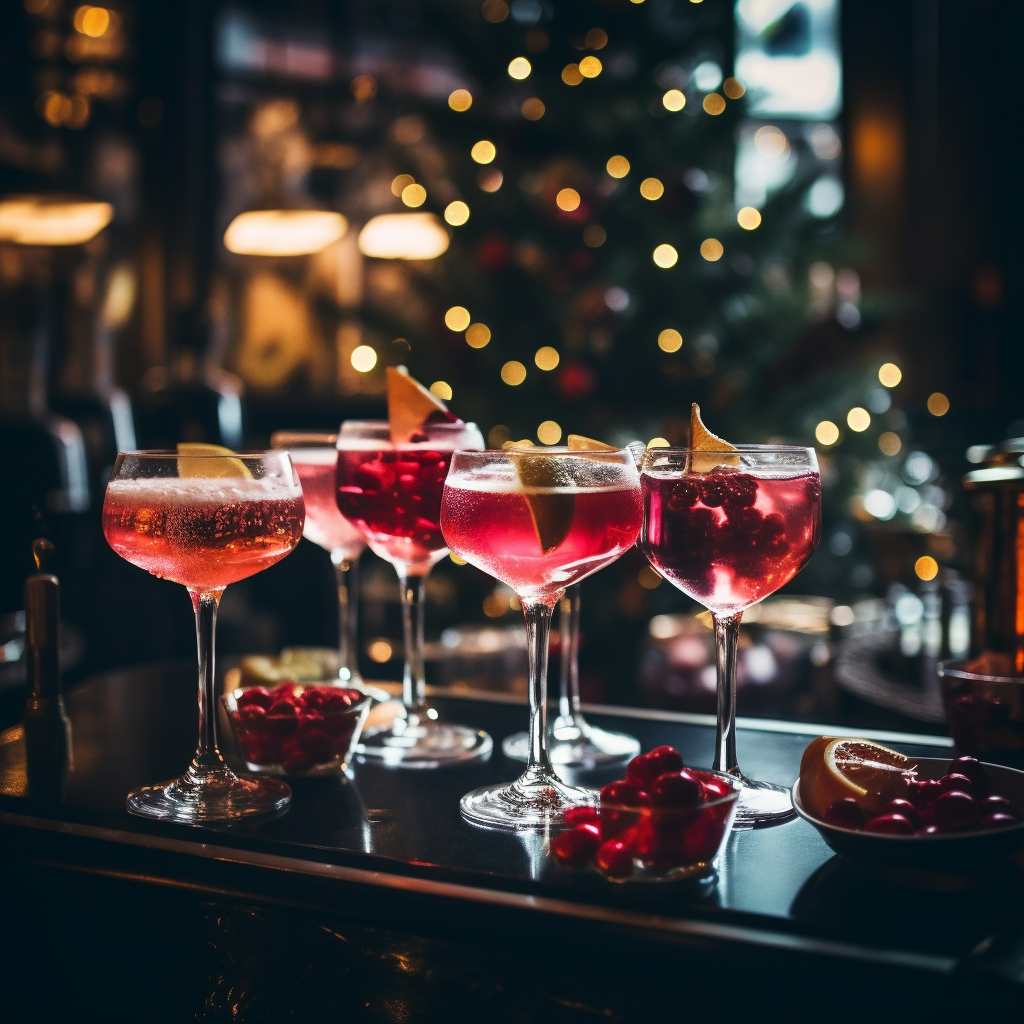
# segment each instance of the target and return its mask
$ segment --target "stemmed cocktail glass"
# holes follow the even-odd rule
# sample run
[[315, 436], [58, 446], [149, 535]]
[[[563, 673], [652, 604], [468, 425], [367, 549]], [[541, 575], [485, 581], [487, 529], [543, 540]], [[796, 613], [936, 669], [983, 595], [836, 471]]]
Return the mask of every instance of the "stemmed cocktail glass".
[[559, 826], [570, 807], [593, 802], [594, 794], [567, 785], [556, 776], [548, 752], [547, 707], [547, 669], [548, 639], [553, 608], [568, 587], [609, 564], [635, 543], [642, 520], [638, 472], [630, 450], [573, 453], [563, 449], [511, 449], [500, 451], [456, 452], [445, 487], [441, 521], [445, 539], [456, 554], [513, 588], [523, 606], [528, 636], [530, 676], [530, 748], [526, 771], [512, 784], [478, 789], [462, 797], [462, 814], [473, 823], [489, 827], [519, 830]]
[[[550, 724], [548, 750], [551, 762], [556, 768], [587, 769], [629, 760], [640, 752], [640, 742], [634, 737], [624, 733], [604, 730], [587, 722], [581, 711], [579, 679], [580, 609], [580, 584], [568, 588], [559, 603], [560, 659], [560, 679], [558, 713]], [[529, 755], [529, 735], [526, 731], [509, 735], [502, 743], [503, 754], [513, 759], [527, 762]]]
[[806, 563], [818, 544], [821, 529], [820, 480], [814, 449], [793, 447], [742, 445], [727, 451], [656, 448], [646, 451], [641, 467], [644, 513], [641, 547], [651, 564], [676, 587], [711, 610], [716, 640], [718, 680], [716, 745], [713, 769], [733, 774], [742, 786], [735, 825], [741, 828], [775, 824], [794, 816], [788, 791], [781, 786], [750, 780], [738, 768], [735, 732], [737, 648], [741, 613], [788, 583]]
[[336, 498], [337, 433], [290, 431], [277, 431], [271, 437], [272, 448], [288, 450], [302, 486], [306, 512], [303, 534], [310, 541], [329, 552], [335, 570], [338, 599], [339, 631], [338, 680], [348, 685], [363, 685], [358, 666], [357, 622], [358, 618], [358, 570], [359, 558], [366, 545], [361, 531], [340, 514]]
[[448, 551], [440, 526], [442, 491], [454, 450], [483, 448], [483, 440], [476, 425], [459, 422], [427, 422], [409, 443], [394, 445], [388, 421], [348, 421], [342, 425], [337, 442], [337, 505], [344, 517], [357, 525], [371, 549], [395, 567], [400, 584], [405, 662], [403, 680], [404, 717], [398, 717], [390, 727], [365, 730], [356, 755], [393, 767], [431, 768], [487, 756], [494, 747], [490, 735], [480, 730], [439, 722], [436, 710], [426, 703], [424, 670], [424, 582], [429, 571]]
[[[175, 452], [139, 452], [118, 454], [106, 492], [103, 511], [103, 532], [113, 549], [132, 564], [187, 587], [195, 610], [199, 669], [199, 742], [194, 758], [183, 776], [173, 781], [136, 790], [127, 797], [127, 810], [146, 817], [189, 823], [229, 820], [281, 810], [290, 802], [291, 791], [285, 783], [269, 777], [236, 776], [225, 763], [218, 747], [214, 671], [214, 642], [217, 607], [226, 586], [261, 571], [286, 556], [297, 545], [303, 530], [304, 506], [301, 488], [287, 451], [227, 455], [212, 446], [195, 446], [186, 455]], [[216, 454], [197, 454], [194, 449], [211, 450]]]

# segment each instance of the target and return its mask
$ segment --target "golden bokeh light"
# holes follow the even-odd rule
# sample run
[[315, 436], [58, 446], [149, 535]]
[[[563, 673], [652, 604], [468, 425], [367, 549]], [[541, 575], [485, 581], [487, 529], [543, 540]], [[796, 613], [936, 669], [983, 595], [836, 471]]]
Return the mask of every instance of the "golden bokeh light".
[[467, 343], [471, 348], [477, 349], [481, 349], [487, 346], [492, 337], [491, 331], [487, 325], [479, 322], [469, 325], [465, 335]]
[[412, 208], [416, 208], [420, 206], [425, 202], [427, 195], [425, 188], [419, 184], [409, 184], [402, 190], [401, 197], [403, 203], [407, 206]]
[[444, 319], [446, 326], [451, 330], [455, 332], [460, 332], [465, 330], [471, 323], [471, 316], [469, 312], [465, 307], [456, 305], [450, 308], [446, 311]]
[[664, 94], [662, 98], [662, 103], [665, 109], [671, 112], [677, 112], [685, 108], [686, 98], [682, 91], [678, 89], [669, 89]]
[[818, 423], [815, 429], [815, 437], [818, 443], [824, 446], [831, 446], [837, 443], [840, 437], [840, 431], [837, 425], [833, 421], [826, 420]]
[[484, 597], [482, 604], [482, 609], [487, 617], [492, 618], [498, 618], [505, 614], [510, 610], [507, 598], [501, 593], [493, 592]]
[[660, 268], [667, 269], [674, 267], [678, 260], [678, 252], [674, 247], [666, 243], [657, 246], [652, 255], [653, 262]]
[[701, 244], [700, 249], [700, 253], [703, 258], [710, 262], [714, 262], [720, 259], [724, 253], [724, 247], [718, 239], [712, 238], [707, 238]]
[[601, 73], [603, 69], [602, 62], [595, 56], [591, 55], [583, 58], [578, 64], [579, 72], [583, 77], [592, 79], [598, 77]]
[[934, 392], [927, 398], [927, 409], [933, 416], [940, 417], [945, 415], [950, 410], [950, 402], [947, 396], [940, 392]]
[[533, 121], [541, 120], [547, 110], [542, 100], [536, 97], [532, 97], [523, 101], [521, 108], [521, 112], [524, 118]]
[[501, 449], [505, 443], [511, 441], [512, 436], [510, 428], [503, 424], [498, 424], [490, 429], [487, 439], [489, 448], [494, 449]]
[[67, 196], [9, 195], [0, 200], [0, 240], [22, 245], [59, 246], [81, 244], [91, 239], [110, 223], [114, 213], [113, 205]]
[[390, 642], [384, 639], [377, 639], [370, 643], [367, 648], [367, 653], [370, 659], [376, 663], [381, 664], [388, 662], [393, 657], [393, 648]]
[[665, 189], [663, 184], [658, 178], [650, 177], [643, 180], [640, 185], [640, 193], [642, 197], [648, 200], [653, 201], [660, 199], [664, 194]]
[[76, 31], [91, 38], [100, 38], [106, 33], [111, 23], [110, 11], [102, 7], [97, 7], [85, 5], [78, 8], [75, 12], [73, 22]]
[[609, 40], [607, 34], [604, 30], [595, 27], [589, 30], [584, 37], [584, 44], [586, 48], [596, 50], [602, 49], [607, 45]]
[[737, 221], [740, 227], [746, 230], [753, 230], [760, 226], [762, 219], [760, 211], [753, 207], [748, 206], [740, 209], [737, 214]]
[[867, 410], [862, 407], [855, 407], [850, 409], [847, 415], [847, 423], [851, 430], [858, 432], [862, 432], [868, 429], [872, 420]]
[[598, 224], [590, 224], [584, 228], [582, 237], [584, 242], [588, 247], [595, 248], [599, 247], [604, 244], [607, 238], [607, 234], [604, 228]]
[[895, 433], [891, 431], [885, 431], [880, 436], [878, 440], [878, 447], [883, 454], [889, 456], [894, 456], [899, 453], [902, 447], [902, 442], [900, 437]]
[[539, 441], [545, 445], [554, 445], [558, 443], [562, 435], [562, 429], [557, 422], [550, 420], [546, 420], [540, 424], [537, 430], [537, 436]]
[[914, 567], [915, 573], [919, 579], [926, 582], [935, 579], [939, 571], [939, 566], [936, 560], [930, 556], [926, 555], [918, 558], [915, 563]]
[[484, 0], [481, 10], [482, 15], [487, 22], [494, 24], [499, 24], [505, 21], [509, 15], [509, 7], [505, 0]]
[[671, 447], [670, 443], [665, 437], [655, 437], [650, 440], [647, 445], [647, 449], [660, 448], [666, 448]]
[[726, 108], [726, 101], [719, 93], [709, 93], [704, 98], [702, 106], [705, 112], [711, 115], [716, 116], [724, 112]]
[[415, 178], [409, 174], [400, 174], [395, 177], [391, 184], [391, 193], [397, 197], [401, 197], [404, 189], [408, 186], [415, 183]]
[[754, 137], [755, 147], [761, 155], [774, 159], [783, 157], [789, 150], [789, 142], [784, 132], [775, 126], [765, 125], [757, 130]]
[[366, 103], [371, 101], [377, 95], [378, 87], [376, 80], [372, 76], [366, 75], [360, 75], [353, 79], [350, 85], [351, 92], [358, 103]]
[[556, 204], [561, 211], [568, 212], [572, 212], [579, 208], [581, 202], [581, 198], [579, 194], [575, 189], [569, 188], [564, 188], [557, 193], [556, 200]]
[[529, 60], [524, 57], [520, 56], [513, 59], [509, 64], [507, 69], [509, 76], [515, 80], [524, 80], [531, 74], [532, 66]]
[[627, 158], [621, 155], [616, 155], [609, 158], [606, 164], [606, 170], [609, 175], [614, 178], [620, 179], [626, 176], [630, 170], [630, 164]]
[[459, 88], [453, 91], [448, 98], [448, 104], [451, 109], [457, 112], [465, 112], [471, 108], [473, 100], [472, 94], [468, 90]]
[[895, 363], [887, 362], [881, 366], [878, 372], [878, 378], [881, 384], [890, 388], [896, 387], [902, 381], [902, 371]]
[[659, 585], [662, 579], [661, 575], [649, 565], [645, 565], [638, 573], [638, 581], [641, 587], [648, 590], [656, 589]]
[[489, 164], [496, 158], [496, 148], [493, 143], [487, 140], [481, 140], [474, 144], [471, 150], [471, 157], [476, 163], [483, 164]]
[[745, 93], [745, 87], [739, 80], [734, 77], [728, 77], [723, 84], [723, 91], [728, 98], [734, 100], [741, 98]]
[[350, 361], [353, 368], [360, 373], [365, 373], [371, 371], [377, 363], [378, 358], [375, 349], [367, 345], [360, 345], [353, 350], [350, 357]]
[[578, 64], [574, 63], [570, 63], [565, 66], [561, 73], [561, 78], [564, 83], [571, 86], [576, 86], [580, 84], [584, 81], [584, 77], [581, 73]]
[[318, 253], [340, 239], [348, 230], [348, 221], [339, 213], [328, 211], [282, 209], [247, 211], [235, 217], [225, 231], [223, 242], [228, 251], [241, 255], [292, 256]]
[[470, 208], [465, 202], [459, 200], [449, 203], [444, 212], [444, 218], [447, 223], [453, 226], [461, 226], [467, 223], [470, 216]]
[[552, 371], [558, 366], [560, 359], [558, 351], [554, 348], [550, 346], [542, 346], [535, 354], [534, 361], [538, 368], [544, 371]]
[[436, 381], [430, 385], [429, 391], [438, 398], [444, 401], [449, 401], [452, 397], [452, 388], [446, 381]]
[[674, 353], [680, 350], [683, 344], [683, 338], [680, 332], [671, 328], [666, 328], [659, 333], [657, 341], [659, 349], [667, 353]]
[[525, 381], [527, 373], [526, 368], [520, 361], [513, 360], [505, 363], [501, 369], [501, 378], [503, 382], [509, 385], [514, 386], [520, 385]]
[[448, 232], [438, 217], [432, 213], [418, 212], [383, 214], [371, 218], [360, 232], [357, 242], [359, 250], [366, 256], [377, 258], [419, 260], [436, 258], [447, 250], [450, 240]]
[[483, 191], [489, 193], [497, 192], [502, 186], [503, 182], [503, 174], [498, 168], [482, 168], [477, 177], [478, 187]]
[[449, 555], [450, 560], [457, 566], [463, 566], [469, 563], [464, 559], [463, 559], [454, 552], [450, 550]]

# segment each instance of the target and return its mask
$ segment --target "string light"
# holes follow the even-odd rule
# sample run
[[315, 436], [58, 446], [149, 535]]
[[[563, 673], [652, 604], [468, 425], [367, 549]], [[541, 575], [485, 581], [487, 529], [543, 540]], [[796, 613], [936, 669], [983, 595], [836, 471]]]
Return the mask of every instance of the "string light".
[[819, 444], [826, 446], [831, 446], [837, 443], [840, 437], [840, 431], [837, 425], [833, 421], [826, 420], [818, 423], [815, 429], [815, 437]]
[[513, 360], [505, 363], [501, 369], [501, 378], [503, 382], [511, 386], [516, 386], [521, 384], [525, 381], [527, 373], [526, 368], [521, 362]]
[[507, 69], [509, 76], [515, 80], [524, 80], [531, 74], [532, 66], [527, 58], [520, 56], [513, 59], [509, 64]]
[[610, 157], [606, 164], [606, 171], [613, 178], [620, 179], [626, 176], [630, 170], [630, 164], [627, 158], [621, 155], [617, 155]]
[[667, 353], [674, 353], [680, 350], [683, 344], [683, 338], [680, 332], [671, 328], [666, 328], [659, 333], [657, 341], [659, 349]]
[[542, 444], [549, 445], [556, 445], [561, 438], [562, 434], [562, 429], [558, 423], [552, 420], [548, 420], [541, 423], [537, 430], [537, 435], [538, 439]]
[[545, 104], [538, 98], [532, 97], [523, 101], [521, 108], [521, 112], [524, 117], [529, 120], [534, 121], [540, 120], [544, 115], [546, 111]]
[[720, 259], [724, 253], [724, 247], [720, 241], [714, 238], [708, 238], [701, 243], [700, 250], [701, 256], [706, 260], [710, 262], [714, 262]]
[[878, 372], [878, 378], [881, 384], [890, 388], [896, 387], [902, 381], [902, 372], [896, 364], [890, 362], [882, 365]]
[[668, 440], [663, 437], [655, 437], [650, 440], [647, 445], [647, 449], [660, 448], [667, 448], [671, 446]]
[[459, 556], [453, 551], [449, 551], [449, 557], [452, 562], [456, 565], [461, 566], [467, 565], [469, 563], [464, 559]]
[[438, 217], [431, 213], [417, 212], [386, 214], [375, 216], [364, 226], [358, 237], [358, 248], [364, 255], [377, 258], [418, 260], [436, 258], [447, 250], [450, 236]]
[[473, 100], [471, 93], [465, 89], [456, 89], [450, 95], [448, 99], [449, 108], [457, 112], [464, 112], [471, 108]]
[[223, 242], [228, 251], [238, 254], [273, 256], [294, 256], [320, 252], [341, 238], [349, 228], [346, 219], [336, 212], [309, 210], [256, 210], [243, 213], [234, 218], [225, 231]]
[[590, 55], [583, 58], [578, 65], [579, 72], [583, 77], [591, 79], [598, 77], [601, 73], [603, 69], [602, 63], [596, 56]]
[[664, 243], [657, 246], [652, 255], [653, 261], [659, 268], [668, 269], [674, 266], [678, 260], [678, 252], [673, 246]]
[[480, 322], [469, 325], [465, 335], [467, 343], [471, 348], [478, 349], [485, 347], [490, 342], [492, 335], [488, 326]]
[[878, 446], [882, 453], [888, 456], [895, 456], [901, 450], [902, 442], [899, 436], [895, 433], [891, 431], [886, 431], [881, 434], [878, 440]]
[[542, 346], [535, 354], [534, 361], [538, 368], [544, 371], [552, 371], [559, 365], [560, 357], [556, 349], [550, 346]]
[[470, 209], [466, 203], [462, 201], [454, 201], [446, 207], [444, 214], [444, 218], [447, 223], [453, 226], [461, 226], [468, 222], [470, 215]]
[[437, 381], [430, 385], [429, 391], [445, 402], [451, 400], [453, 392], [451, 387], [446, 381]]
[[484, 168], [479, 173], [477, 179], [478, 187], [483, 191], [489, 193], [497, 192], [501, 187], [503, 183], [503, 174], [498, 168]]
[[728, 77], [723, 84], [723, 91], [728, 98], [735, 101], [744, 95], [746, 90], [744, 85], [737, 79], [733, 77]]
[[469, 312], [464, 306], [453, 306], [446, 311], [444, 319], [446, 326], [451, 330], [455, 332], [460, 332], [465, 330], [471, 323], [471, 317]]
[[638, 576], [638, 581], [641, 587], [648, 590], [656, 589], [659, 585], [662, 579], [661, 575], [655, 570], [651, 566], [647, 565], [640, 569]]
[[366, 373], [373, 369], [377, 362], [377, 353], [371, 346], [365, 345], [360, 345], [353, 350], [350, 357], [350, 361], [353, 368], [360, 373]]
[[711, 115], [716, 116], [722, 113], [726, 108], [726, 101], [719, 93], [710, 93], [705, 96], [702, 104], [705, 112]]
[[670, 89], [663, 94], [662, 103], [665, 109], [671, 112], [678, 112], [684, 108], [686, 101], [685, 95], [678, 89]]
[[589, 30], [584, 37], [584, 44], [588, 49], [599, 50], [604, 48], [608, 43], [608, 35], [604, 30], [595, 27]]
[[640, 193], [642, 197], [650, 201], [655, 201], [659, 199], [663, 196], [665, 189], [663, 184], [658, 178], [650, 177], [643, 180], [640, 186]]
[[949, 411], [950, 405], [948, 397], [944, 394], [940, 392], [935, 392], [930, 395], [927, 400], [927, 410], [934, 416], [939, 417], [943, 416]]
[[575, 63], [570, 63], [564, 67], [561, 74], [561, 78], [564, 83], [571, 86], [576, 86], [582, 83], [584, 78], [580, 71], [579, 65]]
[[740, 227], [746, 230], [753, 230], [760, 226], [762, 219], [760, 212], [755, 207], [742, 207], [737, 214], [737, 221]]
[[410, 184], [405, 187], [401, 194], [402, 201], [406, 206], [414, 208], [421, 206], [425, 202], [427, 195], [425, 188], [421, 185], [417, 184]]
[[409, 174], [400, 174], [394, 178], [391, 184], [391, 193], [397, 197], [401, 197], [404, 189], [408, 186], [415, 183], [415, 178]]
[[847, 413], [847, 423], [851, 430], [858, 432], [862, 432], [868, 429], [872, 420], [867, 410], [861, 407], [854, 407]]
[[939, 566], [937, 562], [933, 557], [925, 555], [917, 559], [914, 567], [916, 576], [923, 581], [932, 581], [938, 574], [939, 570]]
[[568, 212], [572, 212], [579, 208], [581, 202], [581, 198], [579, 194], [575, 189], [569, 188], [564, 188], [557, 193], [556, 200], [556, 204], [561, 211]]
[[493, 143], [487, 140], [481, 140], [474, 144], [471, 150], [471, 158], [476, 162], [480, 164], [489, 164], [495, 159], [496, 153], [496, 148]]

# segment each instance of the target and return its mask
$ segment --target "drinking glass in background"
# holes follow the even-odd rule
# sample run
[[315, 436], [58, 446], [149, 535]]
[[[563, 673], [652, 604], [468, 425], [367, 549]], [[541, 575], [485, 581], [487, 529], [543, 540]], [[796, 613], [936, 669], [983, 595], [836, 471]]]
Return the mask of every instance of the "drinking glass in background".
[[360, 529], [341, 515], [336, 497], [337, 434], [332, 432], [276, 431], [271, 438], [272, 448], [288, 450], [302, 486], [306, 512], [303, 537], [329, 552], [335, 570], [338, 599], [338, 680], [344, 683], [361, 686], [363, 682], [358, 666], [358, 611], [359, 607], [358, 574], [359, 558], [366, 545]]
[[[580, 614], [580, 584], [575, 584], [567, 589], [559, 604], [560, 656], [560, 681], [558, 714], [554, 717], [549, 730], [548, 751], [551, 762], [556, 768], [588, 769], [628, 760], [640, 753], [640, 742], [629, 734], [604, 730], [587, 722], [581, 711], [579, 680]], [[503, 754], [515, 760], [527, 761], [529, 756], [529, 735], [526, 731], [509, 735], [502, 743]]]
[[214, 657], [216, 614], [225, 586], [253, 575], [285, 557], [297, 545], [303, 530], [304, 506], [301, 488], [287, 451], [250, 454], [179, 454], [175, 452], [119, 453], [106, 489], [103, 513], [103, 533], [113, 549], [126, 560], [160, 578], [180, 583], [188, 589], [196, 617], [199, 678], [199, 741], [193, 761], [180, 779], [138, 789], [127, 796], [128, 811], [145, 817], [189, 823], [231, 820], [285, 809], [292, 794], [286, 783], [265, 776], [236, 776], [226, 765], [218, 747]]
[[713, 769], [734, 775], [741, 787], [735, 827], [743, 828], [781, 823], [795, 814], [787, 788], [749, 779], [739, 769], [736, 750], [736, 672], [739, 626], [743, 611], [788, 583], [808, 561], [818, 544], [821, 529], [820, 478], [814, 449], [796, 447], [741, 445], [730, 451], [714, 452], [654, 447], [646, 452], [641, 467], [644, 516], [640, 546], [653, 567], [680, 590], [712, 611], [717, 657], [717, 732]]
[[484, 731], [438, 721], [438, 712], [426, 703], [424, 668], [424, 582], [431, 569], [448, 551], [440, 526], [442, 491], [453, 453], [458, 448], [482, 449], [482, 436], [474, 424], [440, 422], [424, 424], [418, 434], [422, 439], [395, 446], [388, 421], [350, 421], [343, 423], [337, 439], [336, 502], [343, 516], [357, 525], [370, 548], [395, 567], [400, 583], [404, 653], [403, 694], [404, 716], [396, 718], [390, 727], [365, 730], [356, 751], [358, 757], [394, 767], [430, 768], [488, 756], [493, 748], [491, 737]]
[[454, 553], [510, 586], [519, 597], [525, 615], [529, 646], [530, 746], [526, 771], [511, 784], [480, 788], [462, 797], [461, 812], [471, 822], [488, 827], [521, 830], [563, 825], [566, 812], [573, 806], [594, 803], [594, 794], [567, 785], [556, 776], [548, 751], [547, 706], [547, 665], [549, 630], [554, 606], [568, 587], [611, 563], [636, 542], [642, 515], [638, 470], [628, 449], [583, 453], [547, 448], [455, 453], [445, 486], [441, 520], [445, 538]]

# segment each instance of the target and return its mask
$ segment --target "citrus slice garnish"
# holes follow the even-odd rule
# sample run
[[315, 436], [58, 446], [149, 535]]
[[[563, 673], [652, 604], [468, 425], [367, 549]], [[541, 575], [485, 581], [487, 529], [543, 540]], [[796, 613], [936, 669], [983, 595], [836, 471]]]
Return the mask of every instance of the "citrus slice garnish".
[[514, 443], [507, 449], [523, 488], [541, 550], [545, 555], [556, 549], [566, 538], [571, 530], [575, 513], [575, 494], [552, 492], [552, 488], [558, 487], [561, 479], [556, 458], [526, 440]]
[[412, 436], [421, 430], [429, 418], [438, 413], [443, 414], [445, 419], [452, 419], [445, 404], [426, 388], [408, 374], [393, 367], [386, 367], [386, 382], [388, 419], [392, 443], [396, 445], [408, 443]]
[[236, 457], [231, 449], [219, 445], [191, 442], [182, 442], [177, 445], [179, 478], [234, 478], [253, 479], [252, 473], [242, 460]]
[[567, 440], [567, 445], [570, 451], [577, 452], [605, 452], [618, 451], [619, 449], [615, 447], [582, 435], [570, 434]]
[[736, 448], [708, 430], [702, 421], [698, 404], [692, 402], [691, 415], [691, 448], [694, 453], [703, 452], [716, 453], [712, 455], [704, 455], [694, 454], [691, 461], [691, 471], [698, 473], [706, 473], [721, 465], [732, 466], [739, 466], [740, 462], [737, 456], [722, 455], [723, 452], [736, 452]]
[[905, 755], [868, 740], [849, 738], [818, 737], [809, 744], [802, 757], [800, 772], [800, 796], [806, 810], [814, 817], [823, 818], [834, 801], [852, 797], [866, 813], [877, 814], [888, 801], [905, 795], [917, 769]]

